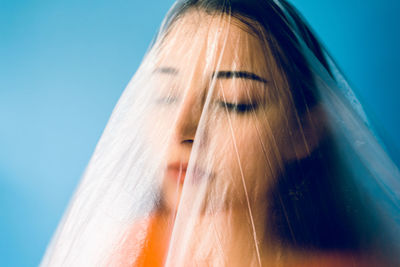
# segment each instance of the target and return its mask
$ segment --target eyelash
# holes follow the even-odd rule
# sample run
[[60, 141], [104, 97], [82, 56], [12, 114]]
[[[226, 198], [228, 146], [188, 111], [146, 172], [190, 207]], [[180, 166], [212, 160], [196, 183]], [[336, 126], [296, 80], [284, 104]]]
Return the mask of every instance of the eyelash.
[[164, 104], [167, 105], [175, 103], [177, 100], [177, 98], [175, 97], [170, 96], [168, 97], [161, 97], [157, 99], [156, 98], [156, 103], [160, 104]]
[[[258, 108], [258, 104], [256, 103], [252, 104], [244, 103], [233, 103], [229, 102], [219, 101], [219, 105], [230, 112], [234, 112], [239, 114], [243, 114], [251, 112], [257, 109]], [[178, 100], [174, 97], [161, 97], [155, 101], [159, 104], [169, 105], [174, 103]]]
[[224, 108], [231, 112], [235, 112], [239, 114], [243, 114], [248, 113], [257, 109], [258, 108], [258, 104], [256, 103], [252, 104], [242, 103], [236, 103], [224, 102], [222, 101], [218, 103]]

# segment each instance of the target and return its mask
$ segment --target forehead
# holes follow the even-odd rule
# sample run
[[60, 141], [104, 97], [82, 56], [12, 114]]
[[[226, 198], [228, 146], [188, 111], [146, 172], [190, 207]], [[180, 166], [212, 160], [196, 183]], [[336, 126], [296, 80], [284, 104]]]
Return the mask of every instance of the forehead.
[[223, 69], [247, 71], [255, 72], [259, 75], [267, 69], [266, 59], [267, 49], [266, 45], [242, 22], [236, 18], [222, 13], [208, 14], [202, 11], [193, 10], [187, 12], [181, 17], [175, 21], [160, 43], [159, 47], [157, 65], [169, 66], [185, 70], [200, 68], [203, 72], [210, 71], [217, 69]]

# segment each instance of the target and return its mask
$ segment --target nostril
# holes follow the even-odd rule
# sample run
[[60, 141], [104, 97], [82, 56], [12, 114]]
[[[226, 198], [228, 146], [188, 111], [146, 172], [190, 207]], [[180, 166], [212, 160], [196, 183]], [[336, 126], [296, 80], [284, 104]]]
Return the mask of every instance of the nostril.
[[191, 144], [195, 141], [192, 139], [184, 139], [186, 140], [182, 140], [181, 143], [184, 144]]

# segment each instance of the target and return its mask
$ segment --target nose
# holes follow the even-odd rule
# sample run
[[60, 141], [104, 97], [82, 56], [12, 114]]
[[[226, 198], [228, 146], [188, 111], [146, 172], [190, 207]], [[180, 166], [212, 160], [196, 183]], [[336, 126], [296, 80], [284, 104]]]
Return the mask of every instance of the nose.
[[189, 90], [183, 98], [178, 108], [178, 112], [175, 125], [175, 137], [177, 142], [184, 145], [192, 146], [198, 127], [199, 122], [201, 117], [203, 106], [202, 99], [201, 95], [192, 91], [194, 90]]

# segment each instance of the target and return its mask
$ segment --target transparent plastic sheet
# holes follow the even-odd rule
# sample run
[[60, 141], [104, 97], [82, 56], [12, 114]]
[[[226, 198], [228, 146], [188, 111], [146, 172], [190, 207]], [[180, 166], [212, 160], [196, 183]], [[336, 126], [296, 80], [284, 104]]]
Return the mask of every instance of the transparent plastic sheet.
[[120, 99], [98, 144], [77, 191], [42, 261], [41, 266], [387, 266], [399, 264], [399, 172], [376, 137], [360, 104], [340, 71], [297, 12], [285, 1], [211, 1], [186, 1], [177, 1], [169, 12], [156, 39]]

